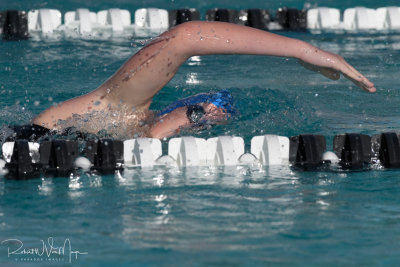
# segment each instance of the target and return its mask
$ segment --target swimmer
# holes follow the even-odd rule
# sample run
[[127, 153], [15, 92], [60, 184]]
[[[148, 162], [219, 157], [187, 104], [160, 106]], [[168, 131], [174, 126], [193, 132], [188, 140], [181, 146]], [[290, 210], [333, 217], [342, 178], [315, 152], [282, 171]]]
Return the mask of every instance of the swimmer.
[[210, 22], [194, 21], [181, 24], [163, 33], [130, 58], [117, 72], [95, 90], [87, 94], [66, 101], [56, 106], [50, 107], [32, 120], [34, 127], [47, 131], [52, 130], [62, 132], [70, 127], [74, 127], [80, 131], [95, 133], [104, 130], [118, 135], [118, 131], [128, 132], [132, 136], [140, 136], [158, 138], [163, 138], [177, 134], [182, 129], [211, 122], [217, 124], [227, 120], [234, 112], [231, 95], [226, 91], [222, 91], [216, 94], [201, 94], [173, 104], [157, 116], [148, 110], [155, 94], [161, 90], [172, 78], [182, 64], [190, 57], [214, 54], [245, 54], [275, 56], [298, 59], [301, 65], [308, 69], [315, 71], [333, 80], [339, 79], [341, 74], [363, 89], [369, 92], [376, 92], [375, 85], [350, 65], [340, 56], [320, 49], [300, 40], [285, 37], [253, 28], [221, 22]]

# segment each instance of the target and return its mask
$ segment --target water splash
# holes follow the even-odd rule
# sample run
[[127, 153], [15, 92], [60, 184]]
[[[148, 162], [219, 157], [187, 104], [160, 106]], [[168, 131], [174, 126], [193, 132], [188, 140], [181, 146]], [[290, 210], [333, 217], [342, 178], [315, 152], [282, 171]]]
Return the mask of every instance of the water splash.
[[0, 124], [24, 124], [29, 123], [29, 122], [33, 117], [34, 116], [30, 110], [19, 104], [14, 104], [16, 105], [9, 106], [3, 107], [5, 108], [0, 109]]
[[87, 133], [92, 133], [101, 136], [105, 136], [120, 139], [124, 139], [141, 137], [145, 137], [149, 136], [151, 118], [153, 117], [152, 112], [143, 110], [135, 110], [124, 105], [121, 105], [116, 108], [109, 108], [105, 110], [95, 111], [81, 115], [74, 114], [70, 119], [59, 121], [57, 125], [57, 130], [61, 132], [67, 132], [72, 134], [77, 131]]

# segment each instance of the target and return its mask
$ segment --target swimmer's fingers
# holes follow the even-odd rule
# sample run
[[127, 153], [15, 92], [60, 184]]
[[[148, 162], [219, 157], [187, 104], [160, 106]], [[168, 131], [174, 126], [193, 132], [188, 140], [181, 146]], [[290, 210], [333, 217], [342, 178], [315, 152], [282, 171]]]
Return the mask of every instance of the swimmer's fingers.
[[359, 87], [363, 89], [368, 92], [376, 92], [376, 89], [373, 84], [369, 80], [362, 76], [363, 77], [357, 77], [355, 80], [354, 78], [343, 73], [344, 76], [355, 84]]
[[299, 64], [303, 66], [305, 68], [312, 71], [317, 72], [328, 78], [332, 80], [338, 80], [340, 77], [340, 72], [336, 70], [329, 68], [323, 67], [319, 67], [319, 66], [304, 62], [304, 61], [299, 60]]
[[371, 82], [364, 76], [342, 58], [340, 57], [339, 59], [342, 65], [341, 69], [340, 70], [344, 76], [358, 86], [366, 91], [371, 92], [376, 92], [376, 89], [373, 83]]
[[322, 67], [315, 65], [299, 60], [300, 64], [307, 69], [320, 73], [326, 77], [331, 79], [336, 80], [340, 78], [340, 73], [342, 73], [345, 77], [351, 81], [359, 87], [369, 92], [375, 92], [376, 90], [373, 83], [371, 82], [343, 59], [342, 57], [336, 55], [336, 60], [335, 69], [326, 67]]

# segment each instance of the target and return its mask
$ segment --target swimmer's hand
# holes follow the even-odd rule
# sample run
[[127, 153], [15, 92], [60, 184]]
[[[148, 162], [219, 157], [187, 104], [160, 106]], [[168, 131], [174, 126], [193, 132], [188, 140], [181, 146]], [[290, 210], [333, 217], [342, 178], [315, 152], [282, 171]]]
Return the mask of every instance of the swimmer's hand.
[[340, 56], [314, 47], [311, 51], [309, 50], [305, 52], [303, 56], [299, 59], [299, 63], [305, 68], [319, 73], [330, 79], [334, 80], [338, 80], [340, 78], [340, 74], [342, 74], [348, 79], [361, 88], [369, 92], [375, 92], [376, 90], [373, 83], [360, 73], [353, 67], [349, 64]]

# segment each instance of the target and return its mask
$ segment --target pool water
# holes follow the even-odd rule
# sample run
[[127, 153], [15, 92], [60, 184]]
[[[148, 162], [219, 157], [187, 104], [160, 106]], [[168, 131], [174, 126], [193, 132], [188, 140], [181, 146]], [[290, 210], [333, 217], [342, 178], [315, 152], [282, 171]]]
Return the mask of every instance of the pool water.
[[[396, 170], [350, 171], [298, 171], [286, 166], [274, 167], [226, 167], [126, 169], [122, 174], [105, 176], [84, 173], [67, 178], [51, 178], [16, 181], [0, 178], [0, 266], [32, 265], [67, 266], [71, 264], [81, 266], [107, 266], [202, 265], [351, 265], [398, 265], [400, 261], [400, 172]], [[155, 97], [152, 108], [160, 109], [177, 99], [198, 93], [229, 88], [236, 100], [240, 114], [234, 121], [195, 135], [205, 138], [221, 135], [242, 136], [248, 144], [252, 136], [266, 134], [289, 136], [305, 133], [324, 134], [330, 149], [334, 135], [349, 132], [363, 133], [371, 135], [400, 129], [398, 77], [400, 57], [400, 33], [394, 33], [295, 33], [283, 32], [287, 36], [302, 39], [331, 52], [339, 53], [376, 84], [377, 93], [371, 94], [364, 92], [345, 79], [332, 81], [301, 68], [295, 60], [256, 56], [208, 56], [191, 58], [179, 71], [172, 81]], [[18, 42], [0, 41], [0, 128], [13, 124], [24, 124], [46, 108], [59, 102], [88, 92], [95, 88], [111, 75], [134, 53], [150, 40], [121, 36], [95, 40], [48, 38]], [[276, 9], [285, 5], [302, 9], [304, 2], [292, 0], [281, 3], [273, 1], [261, 4], [256, 1], [202, 1], [138, 1], [134, 3], [123, 0], [82, 3], [73, 0], [45, 2], [24, 0], [3, 5], [4, 9], [56, 8], [63, 12], [85, 7], [95, 11], [115, 7], [126, 8], [132, 12], [140, 7], [178, 8], [190, 6], [198, 8], [203, 15], [208, 8], [216, 7], [245, 8], [254, 7]], [[360, 5], [373, 8], [399, 4], [395, 1], [341, 1], [314, 1], [309, 4], [343, 9]], [[67, 243], [64, 255], [46, 256], [8, 254], [7, 249], [16, 249], [18, 243], [9, 239], [19, 239], [26, 250], [58, 249]]]

